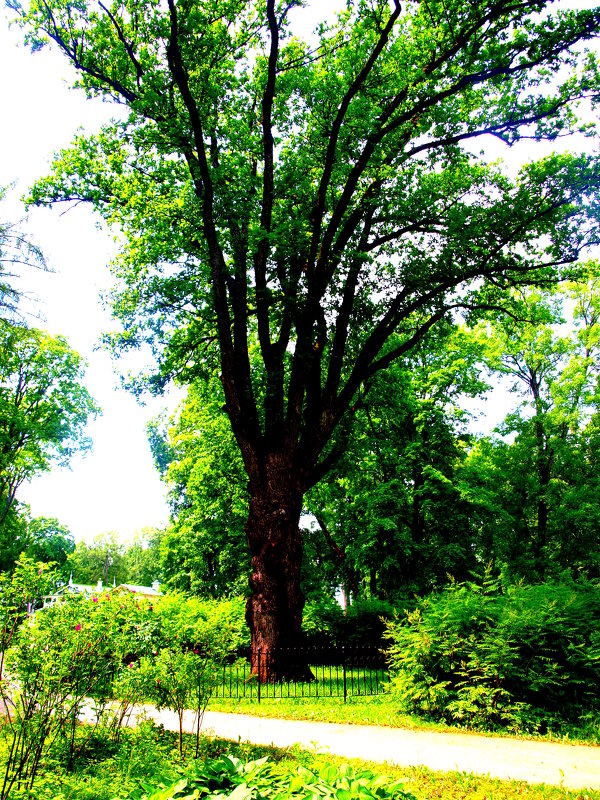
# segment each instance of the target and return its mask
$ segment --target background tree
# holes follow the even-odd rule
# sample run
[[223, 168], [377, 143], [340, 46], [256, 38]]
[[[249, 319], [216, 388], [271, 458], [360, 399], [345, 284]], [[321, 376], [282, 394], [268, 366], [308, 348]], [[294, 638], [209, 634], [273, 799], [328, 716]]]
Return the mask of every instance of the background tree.
[[[545, 298], [534, 292], [526, 296], [531, 324], [505, 318], [483, 328], [489, 367], [513, 379], [512, 390], [520, 400], [518, 408], [507, 415], [496, 436], [480, 440], [470, 453], [463, 469], [466, 491], [481, 525], [480, 556], [483, 560], [495, 559], [513, 579], [542, 580], [568, 569], [577, 574], [596, 576], [599, 570], [600, 490], [597, 468], [598, 424], [598, 356], [600, 344], [598, 279], [592, 276], [588, 282], [571, 285], [567, 302], [561, 303], [561, 297]], [[569, 325], [560, 324], [564, 312]]]
[[127, 581], [125, 554], [125, 547], [114, 531], [109, 533], [96, 536], [91, 544], [81, 541], [77, 542], [75, 549], [67, 558], [66, 570], [72, 573], [74, 582], [92, 585], [101, 580], [104, 586], [118, 585]]
[[167, 452], [171, 461], [162, 474], [168, 485], [173, 521], [161, 544], [161, 559], [166, 582], [171, 588], [208, 597], [220, 597], [230, 594], [244, 594], [248, 583], [248, 563], [244, 527], [248, 511], [247, 479], [229, 422], [223, 411], [223, 395], [219, 382], [215, 379], [208, 384], [198, 381], [192, 384], [168, 431], [158, 436], [156, 424], [151, 425], [150, 443], [158, 467]]
[[351, 431], [339, 431], [345, 442], [334, 440], [333, 447], [345, 450], [326, 481], [320, 483], [307, 495], [307, 507], [315, 516], [337, 564], [337, 583], [345, 586], [347, 600], [368, 596], [399, 603], [416, 593], [422, 595], [446, 581], [449, 574], [463, 580], [475, 566], [474, 532], [471, 524], [469, 503], [462, 497], [455, 469], [465, 458], [470, 438], [465, 427], [468, 417], [460, 405], [463, 397], [481, 395], [488, 386], [479, 378], [481, 351], [472, 335], [449, 325], [441, 328], [410, 355], [370, 381], [364, 396], [358, 395]]
[[18, 503], [14, 503], [9, 510], [0, 526], [0, 573], [12, 572], [20, 554], [25, 552], [28, 543], [27, 524], [27, 508]]
[[[21, 297], [20, 282], [23, 267], [31, 267], [46, 270], [47, 266], [42, 251], [28, 239], [17, 223], [0, 222], [0, 318], [7, 320], [23, 319], [23, 309], [19, 309], [19, 301]], [[0, 202], [6, 197], [7, 187], [0, 186]]]
[[74, 452], [87, 450], [92, 443], [83, 434], [83, 429], [89, 417], [99, 410], [82, 384], [84, 365], [80, 356], [68, 346], [63, 338], [50, 336], [42, 331], [0, 320], [0, 526], [4, 523], [21, 484], [35, 475], [49, 469], [52, 464], [65, 465]]
[[75, 541], [70, 531], [55, 518], [38, 517], [29, 520], [27, 527], [27, 547], [25, 551], [26, 555], [34, 561], [46, 563], [53, 562], [59, 568], [64, 565], [68, 557], [75, 549]]
[[151, 344], [161, 365], [153, 383], [157, 388], [174, 375], [187, 382], [218, 363], [230, 422], [248, 476], [249, 514], [245, 529], [252, 561], [247, 617], [255, 654], [297, 641], [304, 602], [300, 584], [303, 542], [298, 526], [305, 493], [327, 473], [336, 455], [323, 453], [363, 383], [412, 350], [439, 321], [466, 309], [501, 308], [507, 286], [555, 281], [598, 236], [594, 195], [599, 175], [595, 157], [551, 155], [514, 172], [477, 155], [490, 134], [512, 145], [524, 136], [547, 141], [585, 127], [575, 116], [581, 101], [598, 93], [597, 62], [584, 43], [598, 35], [599, 9], [572, 10], [535, 1], [390, 3], [386, 0], [349, 4], [334, 25], [322, 25], [310, 43], [291, 36], [290, 21], [300, 2], [221, 0], [118, 1], [105, 5], [9, 0], [34, 48], [53, 41], [78, 69], [80, 86], [130, 107], [128, 120], [108, 126], [96, 137], [79, 139], [55, 161], [54, 173], [34, 189], [34, 201], [88, 200], [124, 233], [125, 245], [116, 265], [115, 312], [124, 324], [121, 345]]
[[154, 581], [162, 581], [162, 572], [160, 560], [161, 543], [165, 534], [164, 529], [145, 527], [134, 535], [132, 541], [126, 545], [124, 555], [126, 583], [145, 586], [151, 586]]

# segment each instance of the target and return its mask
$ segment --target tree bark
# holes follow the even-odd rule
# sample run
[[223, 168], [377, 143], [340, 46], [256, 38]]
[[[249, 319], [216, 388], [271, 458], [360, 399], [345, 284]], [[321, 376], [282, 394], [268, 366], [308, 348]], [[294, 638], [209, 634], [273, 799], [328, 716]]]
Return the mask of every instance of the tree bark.
[[291, 471], [286, 465], [278, 464], [275, 457], [264, 471], [258, 486], [250, 482], [250, 502], [246, 531], [252, 562], [252, 573], [250, 579], [251, 594], [246, 604], [246, 618], [251, 634], [252, 670], [262, 683], [291, 678], [309, 680], [313, 677], [307, 662], [303, 663], [296, 652], [289, 652], [290, 648], [298, 648], [302, 640], [302, 613], [305, 601], [301, 588], [301, 568], [303, 544], [299, 523], [303, 498], [303, 489], [299, 481], [291, 479]]

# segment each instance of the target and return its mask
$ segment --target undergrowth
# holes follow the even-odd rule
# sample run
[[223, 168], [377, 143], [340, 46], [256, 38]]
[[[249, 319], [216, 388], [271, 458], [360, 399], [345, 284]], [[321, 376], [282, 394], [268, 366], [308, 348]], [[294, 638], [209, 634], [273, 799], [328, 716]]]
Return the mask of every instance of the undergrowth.
[[[67, 769], [65, 754], [59, 747], [45, 760], [43, 772], [33, 791], [13, 793], [17, 800], [162, 800], [210, 796], [212, 800], [224, 795], [239, 800], [261, 797], [334, 797], [338, 800], [422, 800], [469, 798], [473, 800], [511, 800], [516, 797], [531, 800], [600, 800], [600, 791], [567, 791], [559, 787], [530, 785], [523, 782], [494, 780], [462, 773], [441, 773], [422, 768], [401, 768], [319, 755], [296, 748], [282, 749], [201, 737], [200, 757], [194, 760], [195, 743], [192, 737], [184, 737], [184, 757], [180, 757], [176, 735], [144, 722], [138, 729], [123, 731], [120, 742], [108, 745], [99, 728], [91, 737], [85, 727], [77, 733], [85, 742], [71, 771]], [[298, 794], [289, 795], [289, 786], [297, 786]]]

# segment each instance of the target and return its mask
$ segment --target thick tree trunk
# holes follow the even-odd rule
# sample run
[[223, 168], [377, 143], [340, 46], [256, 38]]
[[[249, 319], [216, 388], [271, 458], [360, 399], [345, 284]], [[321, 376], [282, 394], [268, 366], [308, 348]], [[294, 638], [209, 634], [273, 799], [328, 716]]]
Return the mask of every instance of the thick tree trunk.
[[303, 493], [300, 485], [289, 479], [289, 471], [285, 469], [273, 469], [267, 477], [263, 475], [260, 488], [250, 486], [251, 496], [246, 531], [252, 562], [252, 574], [250, 580], [251, 594], [246, 605], [246, 619], [251, 632], [252, 670], [262, 682], [292, 678], [310, 679], [312, 674], [307, 663], [299, 663], [298, 653], [285, 652], [292, 648], [298, 649], [302, 639], [301, 624], [305, 599], [301, 590], [301, 566], [303, 546], [299, 523], [302, 507]]

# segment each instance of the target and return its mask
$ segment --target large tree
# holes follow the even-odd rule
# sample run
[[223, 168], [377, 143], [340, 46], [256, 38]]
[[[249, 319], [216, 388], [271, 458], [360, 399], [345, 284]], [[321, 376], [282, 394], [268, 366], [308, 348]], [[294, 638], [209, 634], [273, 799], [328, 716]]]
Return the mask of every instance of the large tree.
[[478, 155], [489, 136], [511, 145], [522, 139], [551, 140], [587, 126], [576, 118], [580, 102], [597, 96], [599, 79], [595, 56], [585, 49], [600, 29], [600, 9], [573, 10], [538, 0], [426, 0], [400, 5], [399, 0], [358, 0], [306, 42], [292, 35], [294, 21], [307, 20], [301, 0], [31, 0], [29, 6], [9, 0], [34, 48], [52, 41], [79, 71], [81, 87], [127, 107], [130, 115], [91, 138], [81, 138], [57, 158], [52, 176], [36, 185], [35, 201], [89, 200], [122, 231], [125, 246], [116, 264], [115, 313], [123, 322], [122, 345], [151, 344], [160, 364], [155, 387], [174, 375], [185, 381], [219, 364], [228, 416], [247, 471], [250, 500], [246, 534], [252, 559], [251, 594], [246, 611], [255, 653], [298, 641], [304, 600], [300, 587], [302, 540], [298, 525], [304, 493], [324, 476], [337, 455], [326, 448], [362, 383], [409, 351], [443, 318], [483, 306], [500, 308], [506, 287], [556, 280], [599, 235], [595, 194], [600, 174], [597, 160], [583, 155], [552, 155], [516, 171]]

